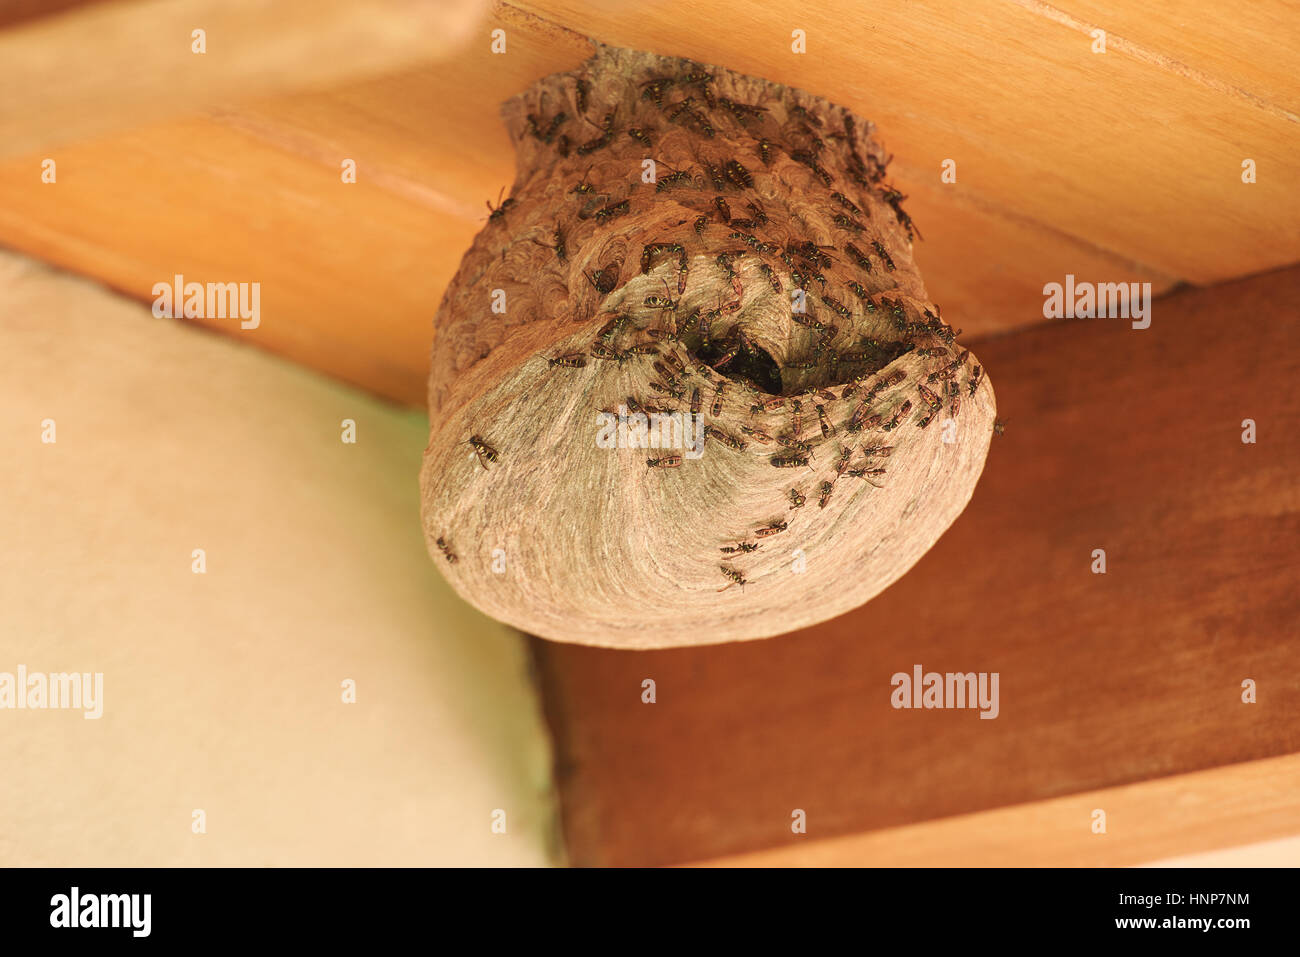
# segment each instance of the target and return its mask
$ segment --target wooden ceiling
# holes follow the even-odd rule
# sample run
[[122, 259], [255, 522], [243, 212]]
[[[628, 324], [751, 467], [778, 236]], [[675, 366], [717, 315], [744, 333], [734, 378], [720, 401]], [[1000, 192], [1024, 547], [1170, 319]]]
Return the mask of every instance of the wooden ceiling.
[[[41, 18], [21, 1], [0, 9], [0, 242], [149, 301], [153, 284], [179, 273], [197, 281], [261, 281], [263, 322], [258, 329], [232, 334], [400, 402], [422, 404], [433, 315], [465, 248], [486, 218], [484, 203], [514, 179], [514, 156], [498, 117], [498, 104], [545, 74], [574, 67], [590, 53], [589, 38], [725, 65], [822, 94], [872, 119], [895, 158], [890, 170], [924, 236], [916, 251], [931, 294], [970, 336], [1041, 322], [1044, 284], [1070, 274], [1097, 281], [1148, 281], [1157, 294], [1181, 283], [1208, 284], [1300, 261], [1297, 159], [1300, 149], [1300, 82], [1294, 69], [1295, 8], [1281, 0], [1229, 6], [1198, 0], [1171, 6], [1152, 0], [1062, 0], [1060, 7], [1031, 0], [824, 2], [805, 6], [732, 2], [606, 3], [559, 0], [497, 4], [283, 0], [275, 4], [142, 0], [75, 5]], [[357, 162], [357, 184], [342, 184], [339, 165], [349, 157]], [[208, 53], [190, 53], [190, 32], [207, 29]], [[490, 53], [489, 34], [506, 29], [507, 54]], [[44, 158], [57, 160], [57, 184], [40, 182]], [[791, 30], [807, 32], [807, 54], [791, 53]], [[957, 183], [939, 181], [945, 159], [956, 161]], [[1107, 30], [1106, 53], [1092, 52], [1094, 28]], [[1241, 182], [1245, 159], [1256, 161], [1258, 183]]]

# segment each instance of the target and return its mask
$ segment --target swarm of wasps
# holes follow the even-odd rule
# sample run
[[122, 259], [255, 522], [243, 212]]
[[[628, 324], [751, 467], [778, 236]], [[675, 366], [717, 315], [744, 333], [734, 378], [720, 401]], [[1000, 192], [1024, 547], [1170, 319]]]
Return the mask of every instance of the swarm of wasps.
[[[938, 311], [901, 293], [887, 238], [901, 229], [909, 242], [921, 235], [901, 205], [907, 197], [885, 181], [889, 159], [863, 150], [852, 114], [787, 90], [787, 101], [750, 104], [719, 94], [717, 74], [691, 64], [679, 71], [648, 74], [633, 81], [634, 96], [611, 90], [608, 102], [583, 79], [574, 80], [562, 109], [527, 114], [525, 132], [562, 159], [614, 151], [638, 169], [644, 154], [673, 129], [687, 129], [698, 143], [693, 165], [677, 170], [660, 163], [654, 189], [645, 190], [634, 176], [604, 188], [584, 178], [567, 194], [565, 214], [546, 229], [560, 267], [569, 263], [579, 231], [589, 240], [603, 230], [622, 230], [624, 218], [670, 203], [672, 225], [641, 244], [640, 275], [655, 274], [663, 290], [631, 302], [624, 296], [585, 351], [544, 357], [556, 374], [573, 374], [593, 363], [644, 363], [646, 388], [654, 395], [625, 397], [631, 412], [688, 412], [709, 417], [704, 439], [733, 454], [763, 454], [772, 466], [797, 475], [777, 505], [783, 517], [755, 524], [747, 537], [720, 546], [725, 589], [748, 581], [731, 562], [786, 530], [812, 497], [823, 510], [834, 500], [841, 483], [859, 480], [881, 489], [896, 432], [908, 426], [924, 430], [939, 417], [957, 418], [963, 397], [973, 398], [983, 377]], [[787, 297], [806, 347], [779, 367], [745, 327], [745, 301], [774, 295]], [[798, 189], [799, 216], [762, 201], [770, 169], [783, 155], [808, 171]], [[620, 258], [583, 272], [581, 283], [604, 301], [634, 277]], [[894, 360], [907, 353], [927, 360], [921, 381], [908, 382], [902, 370], [886, 371]], [[716, 300], [687, 309], [689, 280], [700, 274]], [[671, 473], [686, 464], [680, 454], [647, 457], [647, 470]], [[477, 434], [468, 440], [484, 469], [497, 462], [498, 452]], [[515, 201], [507, 198], [490, 209], [490, 225], [507, 222]], [[798, 175], [793, 166], [782, 172], [787, 183]]]

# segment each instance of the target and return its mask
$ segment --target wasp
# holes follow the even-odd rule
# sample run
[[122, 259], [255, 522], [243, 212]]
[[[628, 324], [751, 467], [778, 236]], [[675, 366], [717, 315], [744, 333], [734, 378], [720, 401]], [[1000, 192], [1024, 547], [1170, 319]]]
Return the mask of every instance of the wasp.
[[975, 365], [968, 382], [969, 396], [972, 397], [977, 390], [982, 372], [980, 365]]
[[713, 370], [702, 362], [692, 368], [692, 373], [700, 376], [708, 382], [712, 382]]
[[552, 142], [556, 133], [561, 125], [566, 121], [567, 115], [562, 111], [553, 116], [546, 130], [541, 138], [548, 144]]
[[801, 424], [802, 405], [799, 400], [791, 400], [792, 426], [792, 433], [795, 439], [800, 439], [802, 433]]
[[490, 463], [496, 462], [498, 456], [498, 452], [478, 435], [472, 435], [468, 441], [478, 457], [480, 463], [486, 469]]
[[635, 398], [627, 396], [624, 403], [629, 411], [635, 413], [643, 413], [645, 410]]
[[952, 378], [964, 363], [965, 359], [970, 353], [964, 350], [960, 355], [940, 371], [928, 374], [927, 381], [933, 382], [940, 379], [948, 380]]
[[759, 547], [757, 543], [745, 542], [741, 542], [734, 546], [724, 546], [720, 548], [721, 552], [726, 554], [745, 553], [750, 553], [754, 551]]
[[858, 266], [868, 273], [872, 272], [873, 268], [871, 263], [867, 256], [854, 245], [850, 243], [845, 246], [846, 251]]
[[652, 469], [659, 468], [678, 468], [681, 464], [683, 458], [679, 455], [672, 455], [668, 456], [655, 458], [646, 458], [647, 466]]
[[915, 354], [920, 357], [939, 358], [948, 355], [948, 350], [943, 347], [937, 347], [935, 348], [919, 348], [915, 350]]
[[726, 382], [719, 382], [711, 409], [711, 415], [716, 418], [720, 416], [722, 411], [724, 393], [726, 386]]
[[820, 427], [824, 438], [828, 438], [835, 433], [835, 429], [827, 417], [824, 406], [820, 405], [815, 405]]
[[558, 258], [561, 263], [567, 263], [567, 246], [565, 233], [561, 227], [557, 225], [554, 231], [554, 248]]
[[748, 426], [741, 426], [741, 431], [761, 444], [771, 444], [773, 440], [771, 436], [764, 432]]
[[960, 409], [960, 394], [953, 394], [951, 400], [949, 414], [952, 419], [957, 419]]
[[672, 385], [676, 379], [676, 375], [672, 372], [660, 361], [655, 361], [652, 366], [655, 372], [661, 376], [665, 381]]
[[697, 216], [694, 222], [694, 229], [697, 234], [702, 236], [705, 228], [709, 221], [708, 214]]
[[721, 442], [729, 448], [735, 451], [744, 451], [747, 446], [745, 442], [713, 426], [705, 426], [705, 434]]
[[621, 361], [625, 358], [627, 354], [598, 343], [591, 347], [590, 353], [594, 358], [604, 360], [616, 360]]
[[628, 136], [639, 142], [648, 148], [652, 148], [652, 142], [648, 133], [644, 129], [634, 127], [627, 130]]
[[728, 179], [739, 188], [743, 189], [753, 187], [753, 182], [752, 175], [742, 164], [735, 160], [728, 160], [725, 166], [725, 173]]
[[668, 77], [654, 77], [642, 84], [642, 99], [653, 101], [656, 106], [662, 107], [664, 92], [676, 82], [674, 78]]
[[834, 266], [834, 261], [824, 252], [823, 248], [810, 241], [806, 241], [797, 245], [792, 244], [787, 247], [788, 251], [802, 257], [814, 266], [829, 269]]
[[681, 184], [689, 183], [691, 178], [689, 171], [683, 170], [669, 172], [669, 174], [659, 179], [656, 183], [656, 192], [662, 192]]
[[788, 523], [782, 520], [774, 522], [756, 529], [753, 534], [759, 538], [768, 537], [788, 529]]
[[885, 474], [886, 470], [883, 468], [860, 468], [856, 469], [848, 470], [846, 474], [852, 477], [860, 478], [868, 480], [872, 477]]
[[840, 458], [836, 465], [836, 474], [838, 478], [843, 475], [847, 469], [852, 457], [852, 449], [847, 447], [842, 449]]
[[501, 195], [499, 192], [498, 205], [494, 208], [490, 201], [485, 202], [489, 210], [489, 222], [503, 221], [507, 210], [513, 207], [517, 202], [512, 198], [501, 199]]
[[588, 141], [577, 148], [577, 154], [585, 156], [608, 145], [612, 138], [612, 134], [605, 133], [600, 136]]
[[898, 409], [895, 413], [892, 419], [883, 426], [884, 431], [892, 431], [912, 409], [912, 403], [907, 399]]
[[716, 361], [712, 365], [715, 370], [732, 361], [738, 354], [740, 350], [740, 345], [736, 344], [730, 348]]
[[694, 97], [690, 96], [686, 96], [674, 106], [672, 110], [668, 112], [667, 117], [669, 120], [674, 122], [684, 113], [693, 112]]
[[1004, 435], [1005, 425], [1004, 421], [999, 418], [995, 420], [993, 427], [993, 434], [996, 436], [1000, 436]]
[[614, 337], [628, 322], [630, 317], [626, 314], [615, 314], [613, 318], [606, 323], [598, 333], [598, 338], [607, 343], [611, 341]]
[[687, 282], [688, 270], [689, 269], [688, 262], [683, 251], [681, 256], [677, 270], [678, 277], [677, 286], [677, 292], [679, 296], [684, 294]]
[[553, 367], [574, 368], [586, 367], [586, 359], [584, 355], [579, 353], [575, 353], [547, 359], [548, 364]]
[[721, 196], [716, 196], [714, 200], [714, 205], [718, 212], [722, 222], [727, 223], [731, 222], [731, 212], [728, 202]]
[[683, 264], [686, 260], [684, 247], [679, 243], [671, 243], [652, 243], [644, 246], [640, 262], [642, 274], [647, 273], [654, 258], [663, 253], [671, 253], [677, 255]]
[[740, 572], [726, 566], [719, 566], [722, 572], [728, 579], [736, 584], [743, 586], [747, 581]]
[[847, 197], [842, 193], [836, 191], [831, 193], [831, 198], [846, 209], [851, 210], [856, 216], [863, 216], [862, 210]]
[[595, 289], [602, 294], [607, 294], [613, 291], [617, 283], [620, 269], [619, 264], [611, 263], [599, 271], [593, 274], [583, 273]]
[[942, 408], [942, 400], [933, 392], [924, 385], [918, 384], [917, 388], [924, 400], [933, 412]]
[[823, 481], [820, 486], [820, 494], [818, 504], [820, 508], [825, 508], [829, 502], [833, 491], [833, 486], [831, 482], [827, 481]]
[[767, 139], [760, 139], [757, 146], [760, 158], [764, 165], [770, 165], [773, 146]]
[[574, 195], [595, 195], [595, 186], [587, 181], [584, 176], [584, 180], [580, 181], [571, 191]]
[[806, 497], [792, 487], [789, 491], [789, 497], [791, 504], [791, 508], [802, 508], [806, 502]]
[[862, 453], [867, 457], [891, 457], [893, 446], [871, 446], [862, 449]]
[[847, 320], [851, 319], [851, 311], [838, 300], [832, 297], [823, 294], [818, 297], [838, 315]]
[[791, 115], [796, 116], [813, 125], [820, 128], [822, 126], [822, 122], [820, 118], [813, 114], [801, 105], [796, 104], [791, 107], [789, 111]]
[[613, 139], [614, 112], [606, 113], [600, 128], [602, 132], [601, 136], [589, 141], [578, 148], [578, 155], [586, 155], [608, 145]]
[[458, 560], [458, 556], [454, 553], [446, 542], [444, 538], [440, 536], [436, 540], [436, 545], [442, 552], [450, 564], [455, 564]]
[[920, 238], [920, 230], [916, 229], [910, 217], [901, 209], [901, 202], [908, 198], [894, 187], [886, 187], [881, 190], [881, 197], [894, 211], [898, 222], [903, 225], [908, 235], [909, 241], [913, 240], [913, 232]]
[[861, 233], [866, 228], [863, 224], [854, 218], [843, 213], [836, 213], [833, 219], [834, 223], [844, 229], [857, 233]]
[[594, 214], [596, 221], [602, 223], [628, 213], [630, 208], [629, 200], [623, 200], [614, 204], [607, 204]]
[[793, 159], [809, 167], [824, 185], [829, 186], [833, 182], [833, 178], [819, 163], [814, 153], [806, 150], [794, 150], [790, 154]]
[[822, 332], [828, 328], [825, 324], [821, 322], [813, 316], [807, 313], [792, 313], [791, 318], [794, 322], [817, 331]]
[[737, 102], [726, 98], [719, 98], [718, 103], [730, 112], [737, 122], [744, 126], [748, 119], [760, 118], [763, 112], [767, 112], [765, 108]]
[[894, 271], [896, 267], [886, 248], [877, 240], [872, 240], [872, 245], [879, 258], [884, 262], [885, 266], [888, 271]]
[[579, 113], [585, 113], [587, 108], [588, 101], [589, 85], [586, 80], [578, 79], [575, 84], [575, 100], [577, 107]]
[[675, 309], [677, 305], [677, 301], [673, 300], [667, 296], [652, 295], [645, 297], [644, 304], [646, 307], [669, 310]]
[[640, 356], [657, 355], [659, 354], [657, 346], [653, 343], [634, 343], [625, 350], [625, 353], [630, 356]]

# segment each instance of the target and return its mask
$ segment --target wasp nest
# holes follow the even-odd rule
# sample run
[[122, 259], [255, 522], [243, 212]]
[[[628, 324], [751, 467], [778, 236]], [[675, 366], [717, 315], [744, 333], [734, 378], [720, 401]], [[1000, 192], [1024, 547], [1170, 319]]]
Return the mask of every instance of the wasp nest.
[[546, 78], [502, 109], [517, 152], [518, 179], [467, 253], [437, 313], [430, 388], [431, 436], [422, 471], [423, 523], [434, 557], [460, 595], [495, 618], [552, 639], [632, 649], [773, 636], [838, 615], [870, 599], [904, 573], [931, 547], [969, 500], [987, 454], [995, 406], [990, 381], [927, 296], [910, 252], [914, 231], [869, 122], [808, 93], [717, 68], [603, 45], [581, 70]]

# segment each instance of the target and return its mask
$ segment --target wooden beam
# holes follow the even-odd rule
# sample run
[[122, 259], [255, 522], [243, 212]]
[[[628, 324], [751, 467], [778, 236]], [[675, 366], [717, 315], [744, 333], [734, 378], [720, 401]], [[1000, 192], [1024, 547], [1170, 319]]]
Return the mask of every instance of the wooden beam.
[[[1188, 290], [1155, 302], [1150, 329], [1136, 330], [1123, 319], [1061, 320], [977, 344], [996, 383], [1006, 434], [995, 442], [970, 506], [921, 562], [882, 595], [853, 612], [814, 628], [766, 641], [660, 652], [616, 652], [536, 642], [555, 740], [571, 858], [581, 864], [653, 864], [698, 860], [793, 844], [791, 810], [805, 809], [813, 838], [856, 834], [1300, 751], [1300, 657], [1293, 640], [1300, 604], [1295, 565], [1300, 532], [1300, 446], [1290, 434], [1300, 417], [1300, 358], [1293, 316], [1300, 293], [1300, 267], [1204, 290]], [[890, 677], [918, 665], [932, 671], [1000, 673], [1000, 715], [983, 721], [972, 710], [895, 710]], [[1258, 704], [1242, 703], [1242, 681], [1257, 682]], [[657, 704], [642, 704], [642, 681], [656, 681]], [[1258, 444], [1242, 444], [1242, 422], [1257, 423]], [[1094, 549], [1106, 550], [1107, 573], [1093, 574]]]
[[[345, 0], [279, 0], [269, 3], [222, 0], [131, 0], [117, 3], [93, 3], [66, 10], [61, 16], [24, 19], [22, 9], [14, 12], [15, 25], [0, 32], [0, 87], [15, 94], [0, 99], [0, 158], [25, 155], [168, 116], [194, 112], [239, 99], [330, 87], [434, 60], [461, 45], [486, 10], [485, 0], [460, 0], [432, 5], [414, 0], [374, 0], [362, 6]], [[193, 33], [204, 31], [204, 52], [195, 52]]]
[[[140, 299], [177, 264], [202, 278], [261, 279], [270, 303], [265, 329], [244, 338], [400, 402], [422, 405], [433, 314], [450, 277], [514, 166], [498, 105], [544, 75], [576, 66], [592, 49], [583, 34], [707, 60], [798, 85], [870, 116], [895, 158], [890, 173], [925, 237], [914, 249], [929, 290], [949, 319], [973, 336], [1042, 322], [1042, 285], [1070, 273], [1091, 281], [1150, 281], [1155, 292], [1264, 270], [1300, 259], [1300, 225], [1291, 188], [1300, 127], [1285, 116], [1300, 87], [1285, 69], [1285, 36], [1274, 0], [1228, 14], [1198, 0], [1187, 27], [1156, 10], [1145, 18], [1082, 8], [1063, 20], [1050, 4], [985, 0], [955, 8], [927, 3], [830, 4], [799, 18], [812, 44], [806, 56], [789, 54], [790, 16], [773, 7], [737, 19], [717, 0], [623, 10], [565, 0], [497, 6], [466, 28], [431, 29], [392, 0], [375, 20], [399, 24], [383, 76], [369, 77], [352, 57], [328, 55], [348, 15], [329, 4], [276, 4], [274, 16], [321, 16], [247, 42], [237, 64], [209, 28], [208, 68], [181, 43], [182, 63], [107, 83], [101, 75], [206, 6], [188, 2], [168, 5], [169, 18], [140, 20], [149, 3], [93, 4], [0, 32], [0, 80], [34, 95], [11, 98], [0, 141], [0, 243], [84, 274]], [[1091, 54], [1084, 24], [1114, 22], [1111, 53]], [[1240, 183], [1240, 162], [1246, 155], [1258, 161], [1259, 183]], [[341, 159], [358, 161], [357, 187], [339, 184]], [[48, 62], [85, 62], [82, 72], [58, 70], [44, 89]], [[508, 54], [491, 54], [489, 30], [506, 30]], [[41, 161], [58, 161], [58, 186], [41, 183]], [[940, 182], [939, 165], [948, 157], [957, 161], [957, 183]], [[225, 18], [272, 16], [231, 4]], [[410, 37], [425, 50], [414, 62], [402, 59]], [[299, 58], [314, 61], [280, 78]]]
[[[1151, 46], [1118, 35], [1105, 53], [1093, 53], [1091, 36], [1056, 6], [1035, 0], [975, 0], [957, 5], [943, 0], [836, 0], [792, 10], [779, 4], [749, 5], [741, 17], [719, 0], [686, 0], [650, 5], [621, 5], [592, 0], [512, 0], [510, 4], [603, 41], [718, 64], [817, 92], [880, 124], [882, 141], [899, 159], [902, 191], [938, 181], [944, 160], [956, 161], [957, 180], [943, 189], [1013, 217], [1053, 227], [1105, 253], [1151, 272], [1205, 284], [1300, 260], [1300, 217], [1295, 216], [1294, 157], [1300, 150], [1300, 78], [1288, 69], [1294, 12], [1280, 0], [1213, 11], [1207, 2], [1196, 3], [1196, 17], [1155, 9], [1119, 17]], [[1260, 172], [1256, 185], [1241, 183], [1241, 162], [1254, 158]], [[792, 53], [792, 30], [806, 31], [807, 54]], [[1275, 65], [1246, 68], [1231, 66], [1240, 50], [1253, 63]]]
[[[1210, 866], [1295, 865], [1300, 856], [1300, 768], [1300, 755], [1289, 755], [1098, 790], [1033, 803], [822, 841], [813, 840], [707, 862], [716, 866], [773, 867], [943, 867], [1124, 867], [1144, 864]], [[1093, 815], [1098, 808], [1106, 813], [1106, 832], [1093, 832]]]

